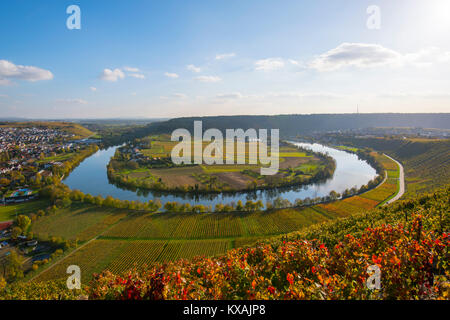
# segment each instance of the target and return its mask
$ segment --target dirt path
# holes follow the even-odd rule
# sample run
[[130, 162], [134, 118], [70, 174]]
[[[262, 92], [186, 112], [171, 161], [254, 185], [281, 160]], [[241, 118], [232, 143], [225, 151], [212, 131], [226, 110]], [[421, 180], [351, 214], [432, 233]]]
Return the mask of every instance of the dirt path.
[[88, 241], [82, 245], [78, 247], [67, 255], [61, 259], [57, 261], [47, 268], [43, 270], [34, 276], [29, 280], [26, 282], [31, 282], [36, 278], [43, 273], [44, 273], [53, 268], [54, 266], [59, 264], [67, 258], [76, 252], [90, 243], [98, 238], [98, 236]]
[[389, 156], [385, 154], [384, 155], [396, 163], [399, 167], [399, 190], [397, 194], [391, 199], [386, 202], [385, 205], [392, 203], [396, 201], [402, 197], [405, 191], [405, 190], [404, 169], [401, 163]]

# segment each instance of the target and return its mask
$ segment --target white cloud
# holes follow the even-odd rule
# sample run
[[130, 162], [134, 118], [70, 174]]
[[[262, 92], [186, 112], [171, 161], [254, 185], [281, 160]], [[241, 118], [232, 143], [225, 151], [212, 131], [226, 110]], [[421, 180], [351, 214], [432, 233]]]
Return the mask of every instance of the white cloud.
[[92, 86], [90, 88], [91, 91], [96, 92], [97, 90], [97, 88]]
[[194, 66], [196, 65], [191, 64], [186, 66], [187, 70], [197, 73], [201, 72], [201, 68]]
[[[123, 70], [118, 68], [114, 69], [115, 70], [108, 69], [104, 69], [100, 76], [99, 75], [100, 79], [107, 81], [114, 82], [118, 81], [119, 79], [123, 79], [126, 77], [131, 77], [139, 79], [144, 79], [146, 78], [144, 74], [140, 73], [140, 70], [137, 68], [128, 67], [124, 67]], [[127, 73], [126, 75], [124, 72], [125, 70]]]
[[450, 52], [444, 52], [438, 48], [433, 47], [424, 49], [414, 53], [403, 54], [377, 44], [355, 43], [342, 43], [341, 45], [315, 58], [308, 66], [312, 68], [321, 71], [331, 71], [346, 67], [351, 67], [366, 68], [390, 65], [393, 66], [400, 66], [411, 65], [420, 67], [450, 61]]
[[221, 99], [239, 99], [243, 98], [243, 96], [242, 94], [238, 92], [236, 92], [232, 93], [218, 94], [217, 93], [216, 98]]
[[392, 99], [403, 99], [407, 98], [420, 99], [450, 99], [450, 93], [442, 92], [390, 92], [386, 93], [382, 93], [375, 96], [379, 98]]
[[231, 58], [236, 56], [236, 54], [234, 53], [225, 53], [223, 54], [217, 54], [215, 58], [217, 60], [221, 60]]
[[289, 92], [271, 92], [263, 96], [265, 98], [271, 97], [278, 98], [291, 98], [312, 99], [341, 99], [347, 97], [349, 97], [343, 94], [338, 94], [330, 92], [305, 92], [291, 91]]
[[140, 69], [139, 68], [129, 67], [124, 67], [123, 69], [126, 71], [130, 72], [134, 72], [135, 73], [140, 72]]
[[55, 101], [59, 103], [74, 104], [82, 104], [84, 105], [89, 103], [85, 100], [76, 98], [74, 99], [59, 99]]
[[258, 70], [267, 71], [271, 71], [279, 69], [284, 67], [285, 64], [282, 58], [269, 58], [268, 59], [264, 59], [256, 61], [255, 64], [255, 69]]
[[303, 68], [307, 67], [306, 66], [304, 62], [300, 60], [288, 59], [287, 61], [292, 65], [296, 67]]
[[450, 52], [445, 52], [440, 49], [436, 47], [430, 47], [421, 50], [415, 53], [409, 53], [404, 55], [403, 59], [405, 63], [410, 63], [416, 66], [422, 67], [423, 66], [429, 66], [436, 63], [442, 63], [450, 61]]
[[183, 99], [187, 98], [187, 95], [182, 93], [176, 93], [172, 95], [173, 97]]
[[114, 82], [119, 81], [117, 80], [121, 79], [125, 78], [125, 75], [122, 70], [121, 70], [117, 68], [113, 70], [109, 69], [105, 68], [107, 69], [104, 69], [100, 76], [100, 79], [107, 81]]
[[145, 79], [145, 76], [143, 74], [137, 73], [131, 73], [127, 75], [138, 79]]
[[133, 77], [139, 79], [144, 79], [146, 78], [144, 74], [143, 75], [139, 68], [131, 67], [130, 67], [127, 66], [122, 69], [127, 72], [127, 76]]
[[17, 65], [9, 61], [5, 60], [0, 60], [0, 85], [10, 85], [14, 79], [20, 80], [24, 80], [34, 82], [44, 80], [48, 80], [53, 79], [53, 75], [50, 71], [33, 66], [29, 66]]
[[401, 58], [401, 54], [393, 50], [389, 49], [377, 44], [353, 43], [342, 43], [341, 45], [317, 57], [310, 63], [310, 67], [322, 71], [331, 71], [350, 66], [359, 67], [372, 67], [390, 64], [398, 62]]
[[179, 75], [175, 73], [172, 73], [166, 72], [163, 74], [167, 77], [172, 78], [176, 79], [174, 78], [179, 78]]
[[202, 82], [207, 82], [211, 83], [218, 82], [222, 80], [220, 77], [214, 76], [200, 76], [195, 78], [195, 80]]

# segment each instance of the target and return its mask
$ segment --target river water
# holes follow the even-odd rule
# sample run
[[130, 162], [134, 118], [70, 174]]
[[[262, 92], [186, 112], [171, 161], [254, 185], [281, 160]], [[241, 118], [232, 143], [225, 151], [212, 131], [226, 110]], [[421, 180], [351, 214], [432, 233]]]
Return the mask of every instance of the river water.
[[183, 203], [211, 205], [214, 207], [216, 203], [231, 203], [240, 200], [244, 202], [248, 200], [262, 200], [264, 204], [268, 201], [280, 197], [287, 199], [293, 203], [297, 199], [313, 198], [327, 196], [331, 190], [341, 193], [347, 188], [360, 187], [376, 177], [376, 171], [366, 161], [358, 159], [357, 155], [318, 144], [302, 143], [294, 142], [298, 146], [309, 149], [315, 152], [327, 153], [336, 160], [336, 169], [333, 177], [322, 183], [318, 183], [296, 188], [284, 188], [273, 190], [260, 190], [253, 192], [230, 193], [205, 195], [175, 194], [146, 190], [131, 191], [117, 186], [109, 182], [106, 167], [118, 146], [99, 151], [87, 158], [76, 168], [70, 174], [64, 181], [72, 190], [76, 189], [94, 196], [99, 195], [105, 197], [109, 195], [122, 200], [139, 200], [143, 202], [153, 199], [160, 199], [163, 204], [168, 201], [176, 201]]

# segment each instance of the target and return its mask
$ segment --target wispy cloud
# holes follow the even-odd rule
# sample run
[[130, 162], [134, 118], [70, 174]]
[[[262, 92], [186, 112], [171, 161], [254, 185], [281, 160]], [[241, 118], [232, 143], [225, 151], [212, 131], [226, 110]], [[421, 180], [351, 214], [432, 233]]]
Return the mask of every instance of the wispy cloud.
[[77, 98], [73, 99], [69, 98], [70, 99], [57, 99], [56, 101], [57, 103], [72, 104], [81, 104], [85, 105], [89, 103], [85, 100]]
[[129, 74], [128, 75], [128, 76], [133, 77], [139, 79], [144, 79], [146, 78], [145, 75], [138, 73], [131, 73]]
[[0, 60], [0, 85], [8, 85], [12, 84], [12, 80], [24, 80], [28, 81], [33, 82], [44, 80], [48, 80], [53, 79], [53, 75], [50, 71], [37, 67], [33, 66], [29, 66], [17, 65], [9, 61], [5, 60]]
[[92, 92], [96, 92], [97, 90], [97, 88], [92, 86], [91, 85], [90, 89]]
[[144, 74], [143, 74], [139, 68], [126, 66], [122, 69], [127, 72], [126, 76], [128, 76], [139, 79], [144, 79], [146, 78]]
[[121, 70], [117, 68], [113, 70], [107, 68], [103, 70], [103, 71], [100, 75], [100, 79], [105, 80], [103, 81], [115, 82], [121, 79], [125, 78], [125, 75], [122, 70]]
[[332, 71], [347, 67], [368, 68], [383, 66], [402, 66], [406, 65], [423, 66], [427, 66], [436, 63], [450, 61], [450, 52], [445, 52], [435, 47], [423, 49], [417, 52], [413, 53], [402, 54], [391, 49], [382, 46], [378, 44], [356, 43], [342, 43], [341, 45], [322, 54], [309, 63], [309, 67], [321, 71]]
[[172, 97], [182, 99], [184, 99], [188, 97], [186, 94], [180, 93], [176, 93], [172, 95]]
[[232, 92], [234, 93], [230, 93], [218, 94], [217, 93], [216, 98], [221, 99], [239, 99], [243, 98], [243, 95], [241, 93], [237, 92]]
[[174, 93], [168, 96], [160, 96], [159, 98], [162, 100], [173, 100], [175, 99], [179, 100], [183, 100], [188, 98], [188, 95], [181, 93]]
[[179, 78], [179, 75], [175, 73], [173, 73], [165, 72], [164, 75], [169, 78], [175, 78], [173, 79], [178, 78]]
[[216, 60], [220, 60], [232, 58], [236, 56], [236, 54], [234, 53], [224, 53], [222, 54], [217, 54], [215, 58]]
[[207, 82], [211, 83], [218, 82], [222, 80], [220, 77], [216, 76], [200, 76], [195, 78], [195, 80], [202, 82]]
[[194, 66], [196, 65], [191, 64], [186, 66], [187, 70], [197, 73], [201, 72], [201, 68]]
[[255, 68], [256, 70], [267, 71], [273, 71], [284, 67], [285, 63], [283, 59], [281, 58], [267, 58], [269, 59], [264, 59], [256, 61], [255, 64]]
[[123, 69], [126, 71], [131, 72], [136, 72], [134, 73], [140, 72], [140, 69], [139, 68], [129, 67], [124, 67]]

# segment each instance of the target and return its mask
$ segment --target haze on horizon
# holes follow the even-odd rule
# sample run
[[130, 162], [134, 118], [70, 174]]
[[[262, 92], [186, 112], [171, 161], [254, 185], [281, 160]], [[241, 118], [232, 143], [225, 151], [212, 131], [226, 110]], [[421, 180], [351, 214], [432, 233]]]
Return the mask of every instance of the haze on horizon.
[[[450, 2], [446, 0], [400, 0], [300, 1], [292, 0], [278, 1], [260, 0], [215, 2], [174, 0], [149, 2], [142, 0], [123, 2], [76, 0], [49, 2], [3, 0], [0, 4], [0, 24], [2, 37], [0, 55], [0, 117], [55, 118], [166, 118], [192, 116], [268, 114], [353, 113], [358, 106], [361, 113], [391, 112], [408, 113], [433, 112], [450, 112], [450, 19]], [[68, 5], [77, 4], [81, 10], [81, 30], [69, 30], [66, 25]], [[368, 29], [367, 22], [371, 15], [367, 10], [373, 4], [380, 9], [380, 29]]]

